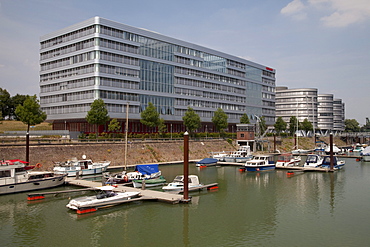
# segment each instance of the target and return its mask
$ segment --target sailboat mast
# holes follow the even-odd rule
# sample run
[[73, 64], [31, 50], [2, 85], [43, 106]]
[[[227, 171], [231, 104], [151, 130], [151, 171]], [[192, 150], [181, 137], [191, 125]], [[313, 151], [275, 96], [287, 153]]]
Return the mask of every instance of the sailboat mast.
[[127, 141], [128, 135], [128, 118], [129, 106], [129, 102], [127, 102], [126, 111], [126, 116], [125, 133], [125, 150], [124, 165], [126, 171], [127, 169], [127, 151], [128, 139]]

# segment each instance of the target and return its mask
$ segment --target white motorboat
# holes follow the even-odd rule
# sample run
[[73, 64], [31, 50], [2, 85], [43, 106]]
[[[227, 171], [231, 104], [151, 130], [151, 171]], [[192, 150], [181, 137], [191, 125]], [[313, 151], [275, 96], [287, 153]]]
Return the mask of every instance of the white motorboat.
[[78, 211], [81, 210], [93, 208], [96, 209], [96, 208], [112, 206], [120, 204], [126, 202], [132, 198], [136, 198], [140, 196], [140, 192], [114, 192], [115, 187], [111, 186], [103, 186], [99, 187], [95, 188], [101, 191], [99, 194], [92, 196], [88, 196], [77, 198], [70, 200], [66, 207], [70, 209]]
[[315, 147], [314, 152], [325, 152], [326, 147], [327, 149], [327, 144], [323, 141], [316, 141], [316, 143]]
[[355, 144], [353, 148], [353, 152], [362, 152], [364, 149], [363, 145], [359, 143]]
[[[333, 168], [336, 169], [342, 169], [344, 166], [346, 161], [338, 159], [336, 156], [333, 156]], [[330, 156], [325, 156], [323, 159], [321, 166], [323, 168], [325, 168], [329, 169], [330, 168], [331, 158]]]
[[364, 150], [360, 153], [361, 157], [362, 160], [367, 162], [370, 161], [370, 146], [366, 146], [368, 147], [364, 148]]
[[244, 168], [248, 171], [262, 171], [275, 169], [275, 164], [272, 155], [256, 155], [252, 159], [248, 161], [244, 164]]
[[[334, 144], [332, 146], [333, 150], [332, 150], [334, 154], [337, 154], [341, 152], [342, 150], [339, 148]], [[330, 154], [330, 145], [329, 145], [325, 147], [325, 152], [326, 154]]]
[[61, 175], [55, 176], [54, 172], [42, 171], [27, 171], [27, 168], [24, 163], [17, 162], [13, 163], [1, 162], [0, 169], [0, 194], [7, 194], [35, 190], [46, 189], [62, 185], [65, 181], [67, 175]]
[[230, 154], [229, 154], [224, 157], [224, 161], [227, 162], [242, 163], [252, 159], [253, 157], [250, 150], [250, 146], [240, 146], [238, 150]]
[[289, 153], [285, 153], [278, 156], [276, 163], [276, 168], [287, 167], [298, 166], [301, 160], [301, 157], [299, 156], [293, 156], [293, 155]]
[[292, 154], [297, 155], [302, 154], [306, 154], [312, 151], [312, 150], [297, 149], [293, 150], [292, 149]]
[[[167, 191], [183, 191], [184, 189], [184, 175], [179, 175], [174, 178], [173, 182], [172, 182], [167, 185], [162, 187], [162, 190]], [[199, 188], [199, 189], [203, 188], [204, 185], [199, 182], [199, 179], [197, 175], [189, 175], [188, 178], [188, 182], [189, 180], [188, 186], [189, 190]]]
[[307, 158], [304, 164], [304, 167], [307, 167], [316, 168], [321, 166], [323, 161], [323, 157], [321, 155], [315, 154], [311, 154], [307, 155]]
[[74, 158], [65, 162], [56, 163], [53, 170], [55, 174], [67, 174], [68, 177], [70, 177], [78, 175], [84, 176], [89, 175], [100, 174], [106, 171], [108, 166], [110, 165], [110, 161], [93, 162], [91, 159], [86, 159], [86, 155], [83, 155], [82, 160], [78, 160]]
[[224, 161], [224, 158], [228, 153], [224, 151], [220, 152], [211, 152], [212, 156], [211, 154], [211, 158], [217, 159], [219, 161]]
[[112, 175], [107, 175], [105, 178], [107, 179], [106, 184], [117, 184], [126, 183], [130, 182], [134, 180], [145, 180], [157, 178], [160, 178], [162, 174], [159, 168], [158, 164], [146, 164], [142, 165], [138, 165], [136, 166], [134, 171], [130, 172], [123, 171], [120, 173]]

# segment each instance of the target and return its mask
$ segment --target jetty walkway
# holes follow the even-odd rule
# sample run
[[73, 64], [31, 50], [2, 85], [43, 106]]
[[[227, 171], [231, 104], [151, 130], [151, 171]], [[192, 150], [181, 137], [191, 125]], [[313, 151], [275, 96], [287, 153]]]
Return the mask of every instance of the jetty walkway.
[[[150, 190], [148, 190], [121, 185], [116, 185], [115, 191], [120, 192], [140, 192], [141, 197], [136, 199], [130, 199], [133, 200], [152, 200], [161, 201], [174, 204], [182, 202], [187, 202], [189, 201], [184, 199], [183, 195], [181, 195], [182, 191], [178, 192], [165, 192]], [[66, 181], [67, 184], [78, 186], [89, 188], [95, 188], [103, 185], [98, 182], [91, 181], [80, 179], [71, 178], [67, 178]], [[214, 183], [205, 185], [195, 188], [189, 188], [189, 192], [199, 190], [206, 188], [207, 189], [211, 189], [217, 187], [218, 183]]]
[[[117, 185], [115, 191], [120, 192], [140, 192], [141, 196], [141, 200], [157, 200], [175, 204], [175, 203], [179, 203], [183, 200], [183, 196], [179, 194], [168, 193], [164, 192], [149, 190], [144, 190], [137, 188], [126, 186], [121, 185]], [[97, 182], [80, 179], [71, 178], [67, 178], [66, 181], [68, 184], [82, 187], [91, 188], [102, 186], [101, 182]]]

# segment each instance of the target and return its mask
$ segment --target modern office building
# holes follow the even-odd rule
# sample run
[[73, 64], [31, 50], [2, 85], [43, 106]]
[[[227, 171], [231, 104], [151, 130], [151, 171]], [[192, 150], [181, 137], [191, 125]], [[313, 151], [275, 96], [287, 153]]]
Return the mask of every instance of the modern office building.
[[325, 133], [331, 131], [344, 131], [344, 123], [345, 115], [344, 104], [341, 99], [334, 99], [333, 94], [318, 94], [318, 89], [310, 88], [302, 88], [288, 89], [288, 87], [276, 87], [276, 117], [282, 117], [285, 122], [289, 123], [290, 117], [294, 116], [297, 117], [299, 122], [302, 122], [306, 119], [311, 122], [316, 133]]
[[334, 97], [333, 94], [319, 94], [318, 97], [318, 126], [320, 129], [327, 130], [333, 130], [334, 126], [334, 120], [333, 115], [334, 111], [333, 106], [333, 101]]
[[344, 125], [345, 117], [345, 105], [342, 101], [341, 99], [334, 99], [333, 106], [333, 122], [334, 120], [333, 126], [333, 130], [338, 131], [344, 131], [345, 129], [345, 123]]
[[[93, 101], [99, 98], [104, 100], [111, 118], [117, 118], [121, 123], [125, 123], [127, 104], [129, 111], [129, 132], [144, 132], [148, 131], [140, 122], [140, 114], [151, 101], [165, 121], [168, 131], [175, 132], [185, 131], [182, 119], [188, 107], [192, 107], [201, 118], [202, 127], [199, 131], [215, 131], [211, 122], [214, 113], [219, 107], [228, 115], [229, 131], [236, 130], [236, 125], [245, 112], [254, 123], [256, 117], [264, 117], [267, 125], [274, 124], [275, 120], [275, 69], [218, 51], [162, 35], [158, 33], [96, 17], [41, 37], [40, 62], [40, 99], [42, 110], [47, 113], [47, 121], [52, 122], [54, 130], [67, 129], [74, 131], [93, 132], [95, 127], [87, 124], [85, 117]], [[103, 125], [99, 131], [107, 131]]]
[[276, 117], [282, 117], [285, 122], [289, 123], [291, 117], [294, 116], [298, 119], [299, 122], [302, 122], [306, 119], [312, 123], [314, 128], [317, 129], [318, 127], [318, 117], [317, 119], [318, 111], [318, 90], [313, 88], [288, 89], [288, 87], [276, 87]]

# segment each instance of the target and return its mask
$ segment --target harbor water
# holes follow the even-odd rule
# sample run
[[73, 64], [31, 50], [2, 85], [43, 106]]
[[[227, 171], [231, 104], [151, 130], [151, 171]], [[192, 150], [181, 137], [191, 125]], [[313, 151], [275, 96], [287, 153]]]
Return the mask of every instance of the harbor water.
[[[286, 170], [278, 170], [263, 172], [240, 172], [238, 167], [232, 166], [197, 168], [194, 164], [190, 164], [190, 174], [197, 174], [203, 184], [218, 182], [219, 186], [218, 190], [191, 192], [192, 202], [188, 204], [170, 204], [153, 201], [135, 202], [99, 210], [90, 214], [79, 215], [65, 207], [71, 197], [89, 195], [94, 192], [81, 192], [56, 196], [48, 195], [44, 200], [27, 202], [27, 193], [0, 196], [0, 246], [218, 246], [369, 246], [370, 240], [370, 191], [370, 162], [358, 162], [354, 159], [345, 158], [346, 164], [345, 169], [333, 173], [317, 172], [297, 172], [292, 176], [288, 176]], [[169, 182], [177, 175], [183, 173], [183, 165], [167, 165], [159, 167]], [[64, 186], [46, 191], [76, 189], [76, 187]]]

